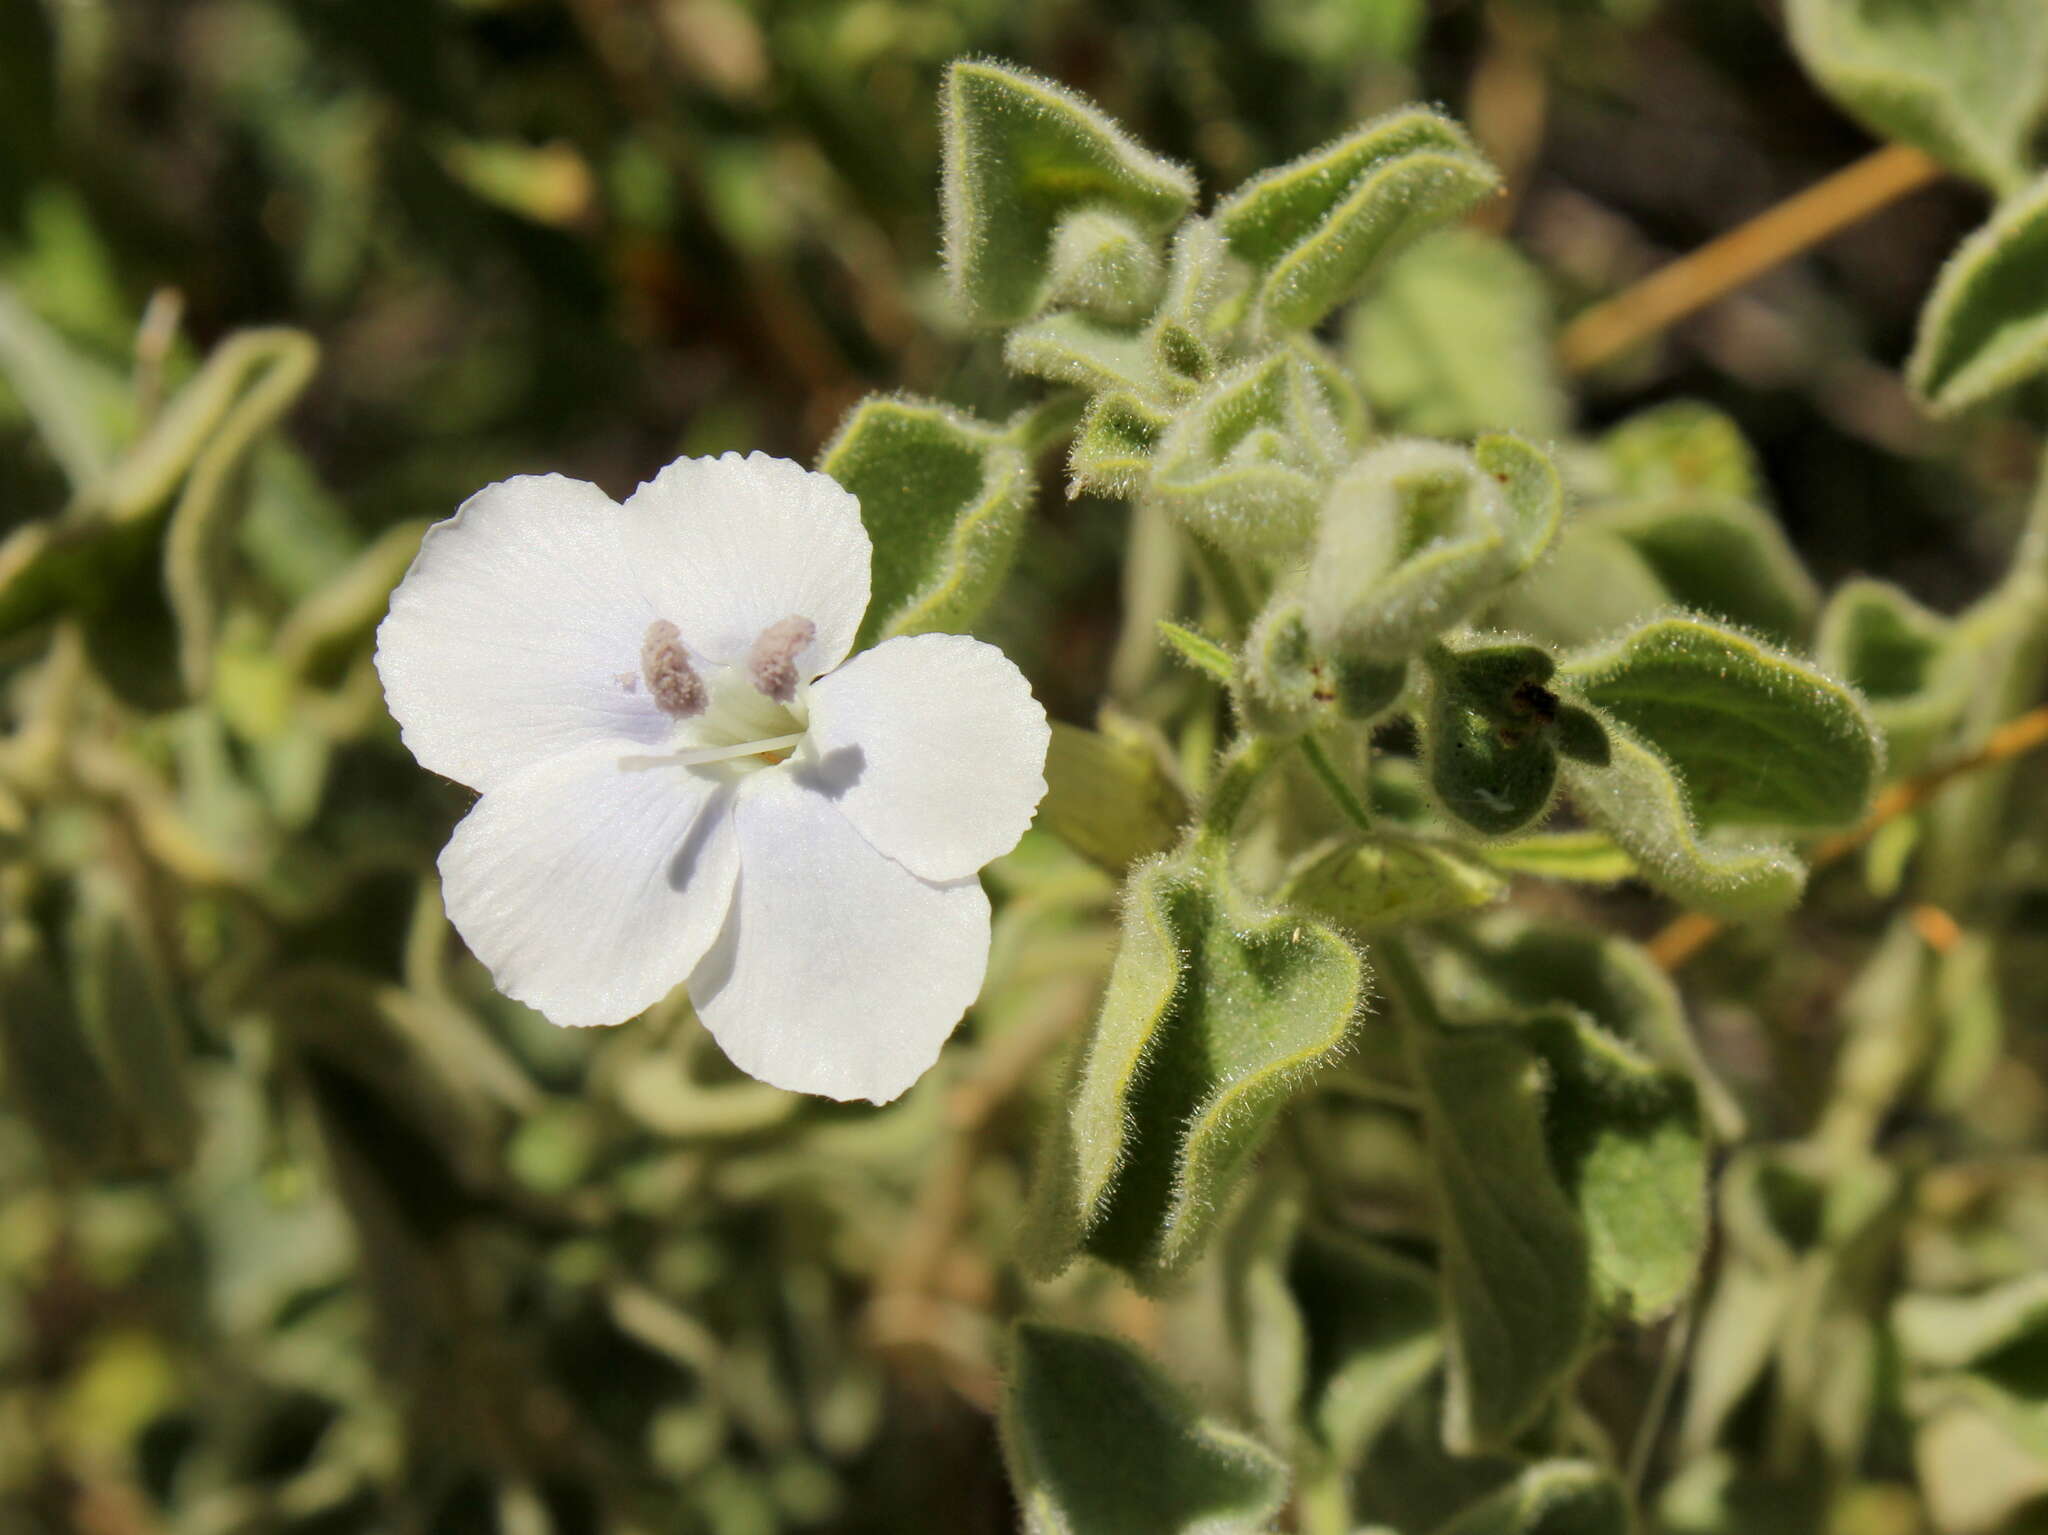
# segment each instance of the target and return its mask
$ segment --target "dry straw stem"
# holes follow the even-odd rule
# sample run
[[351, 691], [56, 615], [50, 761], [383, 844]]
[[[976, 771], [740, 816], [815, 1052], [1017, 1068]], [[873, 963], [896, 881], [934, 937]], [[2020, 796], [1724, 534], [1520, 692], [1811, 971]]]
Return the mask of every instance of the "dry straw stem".
[[[1883, 790], [1865, 819], [1855, 827], [1821, 841], [1811, 850], [1810, 861], [1815, 870], [1834, 863], [1863, 845], [1883, 826], [1919, 808], [1950, 782], [1969, 773], [2017, 758], [2048, 744], [2048, 705], [2042, 705], [1996, 729], [1979, 747]], [[1697, 955], [1721, 930], [1723, 923], [1702, 913], [1688, 912], [1669, 923], [1647, 945], [1652, 958], [1667, 971], [1675, 970]]]
[[1675, 260], [1614, 297], [1583, 312], [1566, 327], [1558, 343], [1561, 362], [1572, 374], [1590, 372], [1773, 268], [1941, 176], [1941, 166], [1916, 148], [1894, 143], [1884, 146], [1685, 256]]

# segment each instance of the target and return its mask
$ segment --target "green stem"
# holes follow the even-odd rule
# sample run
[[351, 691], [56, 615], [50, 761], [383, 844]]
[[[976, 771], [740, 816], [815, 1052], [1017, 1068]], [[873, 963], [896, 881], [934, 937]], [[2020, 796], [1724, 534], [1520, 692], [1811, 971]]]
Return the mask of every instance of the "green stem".
[[1186, 538], [1194, 553], [1196, 566], [1205, 586], [1227, 617], [1235, 638], [1241, 638], [1249, 629], [1257, 614], [1257, 604], [1245, 584], [1240, 569], [1214, 547], [1196, 535], [1186, 534]]
[[1408, 1020], [1418, 1028], [1441, 1028], [1443, 1021], [1420, 965], [1404, 939], [1393, 933], [1374, 937], [1371, 946], [1376, 971]]
[[1161, 652], [1157, 621], [1174, 615], [1185, 582], [1186, 564], [1179, 534], [1166, 511], [1156, 505], [1141, 501], [1131, 506], [1128, 548], [1121, 581], [1122, 621], [1110, 665], [1111, 695], [1124, 700], [1134, 699], [1156, 672]]
[[1255, 787], [1278, 762], [1290, 743], [1264, 736], [1253, 736], [1241, 739], [1226, 756], [1219, 769], [1194, 834], [1193, 847], [1197, 857], [1207, 860], [1227, 859], [1230, 838]]
[[1361, 831], [1370, 833], [1372, 829], [1370, 813], [1365, 803], [1344, 780], [1319, 737], [1311, 733], [1300, 737], [1301, 749], [1315, 775], [1347, 818]]

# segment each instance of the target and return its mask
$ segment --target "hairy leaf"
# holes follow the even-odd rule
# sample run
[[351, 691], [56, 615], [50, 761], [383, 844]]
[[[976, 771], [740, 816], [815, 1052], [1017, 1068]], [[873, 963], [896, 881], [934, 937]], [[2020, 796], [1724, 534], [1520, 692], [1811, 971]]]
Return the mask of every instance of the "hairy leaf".
[[1298, 548], [1313, 529], [1316, 512], [1329, 476], [1351, 448], [1342, 418], [1310, 353], [1299, 347], [1281, 347], [1222, 375], [1180, 413], [1159, 441], [1149, 493], [1162, 506], [1220, 549], [1236, 553], [1278, 552]]
[[1129, 1346], [1111, 1339], [1027, 1321], [1014, 1331], [1000, 1422], [1006, 1462], [1023, 1506], [1024, 1528], [1031, 1535], [1252, 1535], [1269, 1527], [1287, 1495], [1287, 1476], [1283, 1464], [1254, 1440], [1200, 1417], [1178, 1388]]
[[1690, 493], [1760, 503], [1766, 490], [1756, 455], [1737, 425], [1724, 411], [1697, 401], [1679, 400], [1641, 410], [1609, 431], [1600, 440], [1601, 456], [1612, 476], [1611, 493], [1624, 498], [1651, 498]]
[[1556, 437], [1568, 424], [1569, 404], [1555, 363], [1552, 304], [1540, 273], [1506, 242], [1474, 230], [1452, 229], [1430, 234], [1390, 261], [1375, 288], [1352, 310], [1345, 327], [1345, 354], [1371, 405], [1391, 430], [1441, 438], [1470, 438], [1486, 432], [1516, 432], [1539, 438]]
[[1441, 649], [1429, 654], [1430, 700], [1421, 720], [1430, 784], [1444, 810], [1486, 836], [1506, 835], [1530, 824], [1547, 810], [1557, 778], [1559, 752], [1554, 730], [1559, 702], [1547, 686], [1556, 666], [1547, 653], [1530, 646], [1500, 645], [1457, 651]]
[[1257, 912], [1211, 870], [1183, 861], [1166, 861], [1137, 868], [1126, 884], [1122, 939], [1100, 1014], [1081, 1050], [1074, 1089], [1049, 1135], [1038, 1173], [1030, 1262], [1041, 1272], [1061, 1271], [1084, 1248], [1151, 1284], [1185, 1267], [1200, 1252], [1212, 1224], [1283, 1100], [1301, 1078], [1340, 1050], [1364, 997], [1365, 971], [1357, 952], [1335, 933], [1308, 917]]
[[1460, 1454], [1507, 1444], [1540, 1414], [1576, 1369], [1594, 1317], [1590, 1254], [1585, 1230], [1551, 1169], [1544, 1131], [1545, 1072], [1539, 1056], [1511, 1029], [1487, 1026], [1436, 1026], [1409, 1020], [1412, 1071], [1422, 1096], [1440, 1212], [1441, 1265], [1449, 1330], [1445, 1439]]
[[1017, 69], [965, 59], [950, 67], [942, 93], [943, 174], [941, 188], [946, 270], [952, 289], [972, 319], [991, 325], [1012, 324], [1035, 313], [1047, 299], [1048, 265], [1057, 229], [1065, 215], [1087, 208], [1113, 212], [1147, 235], [1159, 236], [1191, 208], [1196, 190], [1188, 171], [1148, 153], [1081, 96]]
[[1129, 390], [1117, 389], [1100, 392], [1091, 397], [1073, 440], [1069, 458], [1069, 496], [1090, 492], [1108, 496], [1135, 496], [1141, 491], [1151, 472], [1153, 455], [1172, 415]]
[[1062, 310], [1030, 320], [1012, 330], [1005, 340], [1004, 361], [1013, 371], [1097, 393], [1110, 390], [1125, 391], [1151, 400], [1160, 392], [1154, 374], [1151, 350], [1143, 334], [1076, 311]]
[[1445, 444], [1412, 441], [1392, 444], [1369, 453], [1334, 481], [1325, 502], [1304, 596], [1311, 631], [1320, 647], [1333, 654], [1394, 661], [1411, 654], [1529, 569], [1547, 547], [1563, 517], [1563, 483], [1546, 457], [1514, 436], [1481, 438], [1471, 453]]
[[1097, 207], [1082, 207], [1063, 215], [1055, 227], [1050, 251], [1047, 302], [1070, 305], [1113, 323], [1131, 323], [1147, 316], [1158, 301], [1164, 270], [1154, 233], [1118, 211]]
[[1603, 648], [1571, 658], [1558, 673], [1558, 686], [1622, 725], [1663, 757], [1682, 784], [1693, 816], [1702, 827], [1738, 824], [1810, 828], [1846, 825], [1864, 813], [1882, 768], [1881, 742], [1860, 700], [1833, 679], [1746, 636], [1695, 618], [1673, 617], [1646, 624]]
[[1340, 1466], [1354, 1466], [1396, 1411], [1440, 1362], [1443, 1348], [1435, 1283], [1428, 1269], [1385, 1248], [1347, 1237], [1308, 1230], [1298, 1238], [1286, 1267], [1286, 1283], [1302, 1315], [1306, 1339], [1304, 1418]]
[[1999, 206], [1990, 222], [1967, 238], [1946, 264], [1922, 313], [1906, 376], [1914, 392], [1934, 414], [1949, 415], [1979, 403], [2048, 369], [2048, 294], [2039, 276], [2048, 258], [2048, 175], [2043, 176]]
[[1430, 229], [1456, 217], [1499, 186], [1499, 177], [1457, 125], [1425, 108], [1406, 108], [1365, 125], [1339, 141], [1254, 178], [1225, 199], [1215, 214], [1233, 251], [1256, 270], [1254, 322], [1266, 332], [1307, 329], [1359, 291], [1379, 262]]
[[1478, 853], [1486, 862], [1503, 871], [1559, 880], [1600, 884], [1615, 884], [1635, 876], [1635, 863], [1612, 839], [1597, 831], [1575, 830], [1537, 833], [1479, 848]]
[[1816, 660], [1859, 690], [1886, 739], [1887, 754], [1894, 771], [1910, 770], [1961, 721], [1976, 694], [1979, 652], [1948, 619], [1924, 607], [1898, 587], [1870, 578], [1856, 577], [1844, 582], [1830, 597], [1816, 635]]
[[1000, 587], [1014, 557], [1032, 494], [1031, 468], [1023, 450], [1001, 432], [938, 404], [908, 398], [874, 397], [857, 406], [822, 453], [818, 467], [857, 497], [873, 547], [870, 603], [856, 644], [866, 646], [893, 635], [969, 628]]
[[2030, 162], [2031, 135], [2048, 101], [2048, 13], [2032, 0], [1793, 0], [1787, 8], [1792, 40], [1803, 62], [1827, 91], [1880, 134], [1914, 144], [1953, 168], [2003, 191], [2012, 188]]
[[1587, 524], [1624, 541], [1642, 557], [1672, 601], [1784, 642], [1805, 635], [1819, 603], [1816, 586], [1772, 516], [1749, 502], [1711, 495], [1676, 493], [1653, 499], [1601, 507], [1584, 517]]

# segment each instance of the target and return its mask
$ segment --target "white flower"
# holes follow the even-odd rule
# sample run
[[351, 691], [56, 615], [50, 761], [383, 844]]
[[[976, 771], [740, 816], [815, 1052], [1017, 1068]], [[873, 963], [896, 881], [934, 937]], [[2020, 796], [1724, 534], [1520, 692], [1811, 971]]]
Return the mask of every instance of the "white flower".
[[845, 662], [869, 598], [870, 545], [855, 498], [826, 477], [762, 454], [676, 461], [620, 505], [589, 484], [551, 475], [492, 484], [429, 532], [379, 631], [377, 661], [388, 704], [418, 762], [482, 793], [439, 859], [448, 915], [503, 991], [565, 1026], [620, 1023], [684, 984], [701, 1018], [737, 1066], [766, 1083], [843, 1099], [891, 1100], [920, 1077], [979, 990], [989, 949], [989, 907], [977, 871], [1019, 841], [1042, 795], [1049, 728], [1022, 675], [998, 649], [962, 635], [893, 638]]

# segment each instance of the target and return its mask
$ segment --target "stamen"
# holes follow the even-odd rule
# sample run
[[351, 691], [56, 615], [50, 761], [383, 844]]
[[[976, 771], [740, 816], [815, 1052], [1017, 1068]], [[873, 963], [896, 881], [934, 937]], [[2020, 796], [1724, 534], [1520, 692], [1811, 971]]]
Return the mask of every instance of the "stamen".
[[698, 766], [753, 755], [762, 755], [791, 749], [805, 739], [802, 732], [788, 734], [722, 746], [691, 749], [664, 755], [651, 761], [682, 766]]
[[707, 704], [707, 694], [703, 683], [690, 664], [676, 625], [667, 620], [658, 618], [647, 628], [642, 647], [642, 669], [651, 695], [664, 712], [678, 719], [693, 717], [703, 712]]
[[793, 615], [772, 624], [758, 636], [749, 653], [746, 664], [749, 677], [758, 691], [777, 702], [786, 705], [793, 701], [798, 680], [795, 658], [816, 636], [816, 627], [810, 619]]

